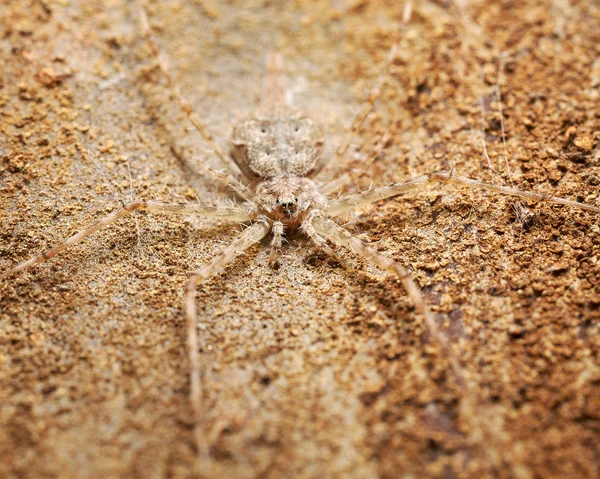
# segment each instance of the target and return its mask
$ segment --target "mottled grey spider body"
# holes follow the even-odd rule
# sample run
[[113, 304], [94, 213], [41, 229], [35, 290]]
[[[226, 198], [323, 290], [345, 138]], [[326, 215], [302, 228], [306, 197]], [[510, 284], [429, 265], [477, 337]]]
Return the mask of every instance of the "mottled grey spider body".
[[239, 123], [234, 127], [231, 143], [231, 156], [254, 191], [253, 201], [256, 206], [254, 215], [265, 215], [274, 222], [281, 222], [285, 227], [295, 229], [301, 226], [307, 214], [313, 208], [323, 210], [326, 206], [326, 197], [320, 194], [316, 185], [309, 177], [314, 176], [323, 166], [322, 152], [324, 141], [322, 129], [309, 117], [285, 107], [275, 106]]
[[310, 118], [289, 108], [278, 106], [272, 106], [266, 111], [257, 113], [252, 117], [240, 122], [234, 127], [231, 141], [232, 147], [231, 151], [232, 157], [242, 172], [249, 181], [257, 182], [279, 176], [300, 176], [311, 177], [318, 173], [323, 165], [322, 157], [324, 140], [323, 129]]

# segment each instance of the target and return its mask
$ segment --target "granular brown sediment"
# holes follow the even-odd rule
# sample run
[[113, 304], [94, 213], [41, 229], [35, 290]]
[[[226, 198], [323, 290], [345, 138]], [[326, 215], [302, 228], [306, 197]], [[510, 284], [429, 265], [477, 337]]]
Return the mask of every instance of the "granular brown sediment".
[[[351, 192], [443, 168], [496, 183], [508, 184], [497, 97], [499, 53], [507, 50], [500, 85], [509, 162], [515, 185], [597, 205], [599, 169], [597, 32], [598, 10], [592, 3], [539, 5], [528, 1], [512, 9], [479, 1], [462, 12], [432, 3], [416, 3], [408, 28], [401, 29], [402, 8], [376, 2], [355, 2], [332, 10], [329, 3], [257, 6], [183, 1], [149, 5], [155, 38], [168, 57], [173, 76], [224, 147], [233, 123], [255, 109], [260, 94], [264, 53], [276, 45], [286, 60], [295, 104], [324, 124], [329, 153], [340, 143], [342, 130], [377, 76], [392, 42], [401, 38], [390, 82], [348, 153]], [[267, 267], [268, 246], [259, 246], [198, 290], [198, 305], [209, 326], [201, 335], [211, 373], [207, 379], [208, 418], [216, 473], [231, 477], [278, 476], [397, 477], [398, 470], [411, 475], [473, 477], [488, 469], [457, 409], [459, 393], [397, 280], [348, 255], [349, 270], [311, 249], [301, 238], [289, 238], [279, 270]], [[211, 257], [240, 230], [199, 219], [139, 215], [0, 285], [1, 356], [0, 445], [2, 476], [189, 476], [195, 467], [181, 292], [190, 271]], [[523, 224], [515, 220], [514, 199], [438, 187], [367, 208], [347, 217], [352, 231], [409, 268], [451, 340], [487, 408], [502, 449], [498, 475], [524, 477], [596, 477], [598, 460], [598, 324], [600, 301], [600, 239], [597, 216], [560, 207], [526, 204], [537, 220]], [[226, 191], [194, 175], [194, 163], [183, 165], [169, 151], [172, 144], [218, 168], [175, 104], [137, 29], [135, 13], [128, 2], [13, 2], [2, 5], [4, 67], [1, 81], [0, 252], [2, 270], [56, 244], [132, 197], [168, 201], [227, 198]], [[359, 168], [388, 132], [390, 137], [366, 172]], [[496, 172], [489, 169], [482, 140]]]

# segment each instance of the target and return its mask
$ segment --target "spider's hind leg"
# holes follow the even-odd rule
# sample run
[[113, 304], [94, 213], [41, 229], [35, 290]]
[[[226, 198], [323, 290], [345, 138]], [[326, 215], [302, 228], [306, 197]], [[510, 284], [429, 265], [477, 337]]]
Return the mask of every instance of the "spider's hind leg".
[[[219, 145], [205, 123], [201, 119], [193, 109], [190, 103], [183, 95], [179, 87], [176, 83], [157, 45], [152, 37], [150, 25], [146, 11], [142, 0], [136, 0], [137, 12], [143, 36], [151, 48], [152, 54], [158, 63], [160, 69], [167, 81], [175, 97], [177, 102], [195, 128], [207, 143], [228, 171], [227, 175], [229, 186], [241, 197], [247, 200], [250, 199], [245, 191], [248, 188], [236, 186], [240, 182], [235, 178], [240, 172], [238, 167]], [[211, 172], [205, 167], [205, 171], [210, 174]]]
[[285, 78], [282, 55], [278, 52], [272, 51], [267, 54], [266, 59], [266, 72], [263, 85], [263, 94], [261, 104], [262, 108], [267, 109], [287, 106], [287, 102], [285, 92]]

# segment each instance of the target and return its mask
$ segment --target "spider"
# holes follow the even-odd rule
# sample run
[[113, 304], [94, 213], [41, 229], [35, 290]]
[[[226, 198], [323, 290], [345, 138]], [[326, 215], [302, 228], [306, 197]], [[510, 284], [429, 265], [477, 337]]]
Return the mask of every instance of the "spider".
[[[207, 174], [226, 185], [245, 202], [238, 206], [168, 203], [153, 201], [132, 201], [53, 248], [20, 264], [0, 275], [2, 279], [51, 258], [94, 233], [137, 211], [179, 214], [194, 214], [249, 225], [239, 236], [208, 263], [192, 272], [184, 290], [184, 307], [187, 324], [191, 389], [191, 402], [194, 413], [196, 442], [201, 455], [208, 456], [209, 447], [202, 423], [204, 411], [198, 340], [198, 316], [196, 308], [196, 290], [199, 284], [218, 273], [221, 268], [265, 238], [270, 240], [269, 262], [274, 267], [282, 249], [285, 235], [292, 231], [298, 231], [306, 236], [319, 248], [335, 258], [339, 254], [329, 244], [348, 249], [379, 267], [396, 275], [401, 281], [416, 311], [424, 320], [429, 333], [447, 356], [457, 383], [468, 389], [469, 382], [456, 355], [425, 302], [422, 293], [404, 266], [369, 246], [332, 219], [362, 206], [421, 189], [433, 183], [441, 183], [461, 187], [487, 190], [493, 193], [537, 201], [551, 202], [600, 214], [600, 208], [570, 200], [482, 182], [458, 175], [451, 171], [442, 171], [421, 175], [408, 180], [329, 200], [327, 193], [332, 187], [321, 188], [315, 179], [327, 164], [323, 151], [324, 133], [320, 126], [308, 116], [291, 108], [285, 101], [281, 84], [281, 60], [276, 54], [269, 57], [262, 105], [256, 114], [238, 123], [233, 130], [230, 155], [225, 154], [214, 140], [206, 125], [194, 112], [177, 87], [151, 36], [146, 14], [140, 6], [139, 14], [143, 32], [178, 102], [192, 123], [226, 167], [229, 173], [221, 173], [204, 167]], [[380, 80], [373, 90], [367, 106], [355, 119], [354, 125], [360, 124], [376, 100], [381, 84]], [[345, 145], [339, 149], [334, 161], [346, 151]], [[395, 52], [392, 48], [387, 63], [394, 58]]]

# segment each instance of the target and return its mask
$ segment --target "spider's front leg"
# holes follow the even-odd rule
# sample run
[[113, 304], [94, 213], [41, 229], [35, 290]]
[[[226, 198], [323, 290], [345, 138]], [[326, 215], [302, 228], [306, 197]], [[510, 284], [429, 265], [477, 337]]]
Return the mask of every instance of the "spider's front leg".
[[600, 213], [600, 207], [595, 206], [554, 196], [508, 187], [483, 182], [466, 177], [457, 175], [450, 171], [440, 171], [435, 173], [418, 176], [406, 182], [396, 183], [355, 194], [345, 196], [330, 202], [325, 212], [330, 216], [334, 216], [362, 205], [368, 204], [396, 196], [409, 191], [423, 188], [432, 183], [444, 183], [467, 188], [485, 190], [508, 196], [512, 196], [535, 201], [553, 203], [585, 210], [596, 213]]
[[271, 244], [270, 253], [268, 262], [270, 267], [274, 268], [277, 264], [278, 257], [281, 253], [284, 235], [284, 224], [280, 221], [274, 221], [272, 226], [273, 238]]
[[404, 267], [395, 261], [371, 248], [344, 228], [333, 221], [323, 216], [315, 216], [311, 224], [315, 231], [323, 237], [342, 247], [350, 248], [353, 252], [381, 268], [394, 274], [400, 279], [407, 293], [417, 312], [423, 316], [428, 332], [439, 345], [448, 358], [457, 383], [462, 387], [466, 386], [466, 376], [460, 363], [453, 351], [446, 336], [441, 332], [433, 315], [426, 305], [420, 290]]
[[490, 471], [503, 459], [502, 452], [505, 448], [501, 438], [489, 424], [491, 418], [481, 403], [477, 390], [462, 366], [447, 337], [439, 328], [433, 315], [428, 308], [419, 289], [405, 268], [395, 261], [365, 244], [340, 225], [322, 215], [316, 215], [311, 222], [318, 234], [338, 245], [349, 248], [364, 259], [373, 263], [382, 269], [395, 274], [401, 281], [417, 312], [424, 317], [426, 328], [433, 339], [438, 345], [449, 362], [451, 371], [460, 390], [462, 400], [460, 409], [462, 417], [470, 429], [468, 436], [471, 443], [484, 456]]
[[338, 261], [342, 265], [347, 265], [340, 255], [327, 244], [327, 240], [316, 230], [314, 223], [315, 218], [324, 216], [323, 210], [313, 210], [306, 219], [301, 228], [303, 232], [307, 235], [317, 248], [321, 250], [331, 257]]
[[255, 223], [246, 229], [228, 246], [209, 262], [192, 273], [185, 288], [184, 299], [187, 328], [189, 354], [191, 387], [190, 396], [194, 417], [194, 432], [199, 454], [205, 459], [209, 459], [209, 447], [205, 437], [202, 425], [204, 410], [202, 400], [202, 384], [200, 374], [200, 367], [197, 328], [196, 288], [200, 283], [213, 276], [225, 265], [238, 256], [242, 254], [250, 247], [264, 238], [269, 232], [271, 228], [271, 222], [265, 217], [260, 217]]
[[218, 206], [195, 204], [164, 203], [153, 201], [134, 201], [123, 206], [111, 214], [99, 220], [89, 227], [75, 234], [59, 245], [12, 268], [0, 274], [0, 280], [4, 279], [31, 266], [50, 259], [69, 247], [79, 242], [99, 230], [111, 225], [121, 218], [139, 210], [154, 212], [181, 214], [200, 214], [204, 216], [241, 222], [249, 220], [249, 209], [237, 206]]

